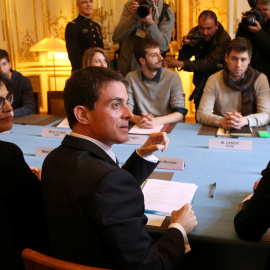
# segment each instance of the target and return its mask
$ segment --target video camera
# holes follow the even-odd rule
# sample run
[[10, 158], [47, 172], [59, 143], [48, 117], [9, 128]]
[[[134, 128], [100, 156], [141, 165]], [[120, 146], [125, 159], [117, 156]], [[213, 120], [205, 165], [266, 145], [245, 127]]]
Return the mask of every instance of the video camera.
[[142, 1], [138, 3], [140, 6], [137, 10], [137, 14], [140, 18], [144, 18], [148, 16], [149, 14], [149, 9], [152, 8], [153, 10], [154, 6], [154, 5], [152, 1]]
[[261, 25], [263, 21], [263, 15], [261, 11], [257, 6], [258, 0], [248, 0], [249, 6], [250, 4], [251, 10], [246, 12], [245, 12], [243, 17], [241, 23], [246, 27], [250, 26], [255, 25], [255, 20], [257, 20]]
[[192, 34], [187, 35], [186, 39], [189, 39], [190, 41], [183, 44], [182, 48], [179, 52], [178, 60], [182, 60], [190, 59], [195, 53], [197, 51], [201, 50], [203, 45], [204, 39], [204, 38], [199, 31]]

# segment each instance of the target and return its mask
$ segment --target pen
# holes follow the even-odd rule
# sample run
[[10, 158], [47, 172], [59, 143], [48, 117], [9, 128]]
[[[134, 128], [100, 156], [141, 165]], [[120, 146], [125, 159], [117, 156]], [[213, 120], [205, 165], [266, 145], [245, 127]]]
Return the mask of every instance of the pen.
[[212, 184], [210, 196], [210, 198], [213, 198], [214, 196], [214, 191], [216, 188], [216, 182], [213, 184]]
[[168, 129], [169, 125], [170, 124], [166, 124], [163, 130], [161, 131], [164, 132]]

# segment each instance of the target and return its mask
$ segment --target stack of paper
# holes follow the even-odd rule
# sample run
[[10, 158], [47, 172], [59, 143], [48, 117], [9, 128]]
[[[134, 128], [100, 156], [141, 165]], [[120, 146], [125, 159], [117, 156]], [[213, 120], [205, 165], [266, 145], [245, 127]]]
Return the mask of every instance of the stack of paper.
[[164, 125], [159, 125], [152, 129], [145, 129], [138, 127], [140, 126], [135, 125], [130, 129], [129, 133], [134, 134], [150, 134], [156, 132], [160, 132], [162, 129]]
[[178, 210], [187, 203], [192, 203], [194, 196], [198, 186], [194, 184], [190, 183], [173, 182], [171, 181], [152, 179], [148, 179], [146, 183], [143, 188], [143, 192], [145, 201], [145, 213], [167, 216], [171, 216], [171, 212], [174, 210]]

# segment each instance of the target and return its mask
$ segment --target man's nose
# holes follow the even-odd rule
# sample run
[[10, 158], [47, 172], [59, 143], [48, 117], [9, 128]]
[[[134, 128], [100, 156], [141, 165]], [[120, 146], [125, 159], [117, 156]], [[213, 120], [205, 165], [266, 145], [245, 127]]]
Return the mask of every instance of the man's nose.
[[133, 114], [127, 105], [126, 104], [124, 110], [123, 114], [124, 118], [129, 120], [133, 118], [134, 115]]

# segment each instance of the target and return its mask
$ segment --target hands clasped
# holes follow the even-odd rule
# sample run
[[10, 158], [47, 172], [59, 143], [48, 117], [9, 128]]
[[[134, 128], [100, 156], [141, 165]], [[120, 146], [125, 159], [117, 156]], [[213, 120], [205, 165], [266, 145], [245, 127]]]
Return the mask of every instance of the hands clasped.
[[219, 125], [226, 129], [239, 129], [244, 126], [249, 124], [247, 117], [242, 116], [240, 112], [226, 112], [227, 116], [226, 116], [220, 120]]

